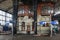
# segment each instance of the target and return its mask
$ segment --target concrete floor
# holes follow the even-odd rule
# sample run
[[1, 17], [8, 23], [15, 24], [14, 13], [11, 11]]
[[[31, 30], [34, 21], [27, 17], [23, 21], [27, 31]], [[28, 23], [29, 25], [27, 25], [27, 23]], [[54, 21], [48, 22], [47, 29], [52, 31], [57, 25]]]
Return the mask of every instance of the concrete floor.
[[10, 35], [0, 35], [0, 40], [7, 40], [12, 39], [12, 36]]
[[40, 37], [29, 35], [17, 35], [13, 37], [13, 39], [12, 38], [12, 36], [10, 35], [0, 35], [0, 40], [55, 40], [60, 40], [60, 34], [58, 34], [52, 37], [49, 37], [45, 36], [47, 37], [43, 36], [45, 37]]

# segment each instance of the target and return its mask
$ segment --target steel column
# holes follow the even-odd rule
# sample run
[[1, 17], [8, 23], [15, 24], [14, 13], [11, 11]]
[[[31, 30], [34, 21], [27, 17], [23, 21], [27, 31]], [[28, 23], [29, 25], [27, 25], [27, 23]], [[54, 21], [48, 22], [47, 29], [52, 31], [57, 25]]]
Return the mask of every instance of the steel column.
[[17, 24], [18, 12], [18, 5], [19, 1], [17, 0], [13, 0], [13, 35], [17, 33], [17, 29], [16, 26], [17, 28]]
[[34, 31], [36, 35], [37, 33], [37, 0], [33, 0], [33, 4], [34, 16]]

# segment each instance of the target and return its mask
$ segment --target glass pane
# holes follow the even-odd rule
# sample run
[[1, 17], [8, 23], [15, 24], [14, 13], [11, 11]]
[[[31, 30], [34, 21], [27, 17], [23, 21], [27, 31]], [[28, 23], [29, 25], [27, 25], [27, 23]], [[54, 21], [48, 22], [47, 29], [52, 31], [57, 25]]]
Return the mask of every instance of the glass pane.
[[5, 25], [5, 21], [2, 21], [2, 24]]
[[6, 21], [10, 21], [10, 18], [6, 17]]
[[12, 20], [12, 18], [8, 18], [11, 20]]
[[24, 14], [24, 9], [22, 8], [21, 7], [18, 13], [19, 14]]
[[22, 14], [24, 12], [22, 10], [18, 12], [18, 14]]
[[2, 20], [2, 16], [0, 14], [0, 20]]
[[7, 13], [6, 17], [7, 16], [8, 17], [12, 17], [12, 14]]
[[6, 16], [9, 17], [11, 15], [8, 13], [6, 13]]
[[5, 16], [2, 16], [2, 20], [5, 20]]
[[12, 17], [12, 15], [11, 13], [9, 17]]
[[5, 12], [1, 12], [3, 13], [1, 14], [5, 16]]
[[2, 15], [2, 11], [0, 9], [0, 15]]
[[0, 26], [2, 23], [2, 21], [0, 21]]
[[5, 21], [2, 21], [1, 25], [5, 25]]

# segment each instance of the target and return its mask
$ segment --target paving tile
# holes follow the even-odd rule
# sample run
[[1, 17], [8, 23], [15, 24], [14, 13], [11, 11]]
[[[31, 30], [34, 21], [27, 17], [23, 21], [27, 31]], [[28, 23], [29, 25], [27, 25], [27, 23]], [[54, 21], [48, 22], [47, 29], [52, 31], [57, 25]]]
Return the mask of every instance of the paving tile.
[[[13, 35], [0, 35], [0, 40], [56, 40], [60, 40], [60, 34], [58, 34], [52, 37], [46, 36], [38, 36], [26, 35], [17, 35], [13, 37], [11, 36]], [[14, 39], [12, 39], [12, 38], [13, 38]]]

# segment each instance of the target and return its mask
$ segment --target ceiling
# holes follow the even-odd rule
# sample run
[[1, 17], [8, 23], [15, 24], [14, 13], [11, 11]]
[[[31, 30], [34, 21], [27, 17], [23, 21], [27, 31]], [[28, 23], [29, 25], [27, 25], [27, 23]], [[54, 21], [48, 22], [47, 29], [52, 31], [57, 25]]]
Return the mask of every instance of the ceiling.
[[[0, 10], [7, 11], [5, 12], [13, 13], [13, 4], [12, 0], [0, 0]], [[34, 3], [31, 1], [33, 0], [19, 0], [21, 3], [21, 1], [25, 4], [30, 4]], [[47, 0], [38, 0], [38, 2], [45, 1], [49, 2], [49, 1], [57, 2], [57, 0], [48, 0], [50, 1]], [[58, 1], [59, 1], [60, 0], [58, 0]], [[31, 3], [31, 2], [32, 2], [32, 3]]]
[[12, 12], [13, 8], [12, 10], [13, 5], [12, 0], [1, 0], [0, 3], [0, 10], [2, 10], [8, 12]]

